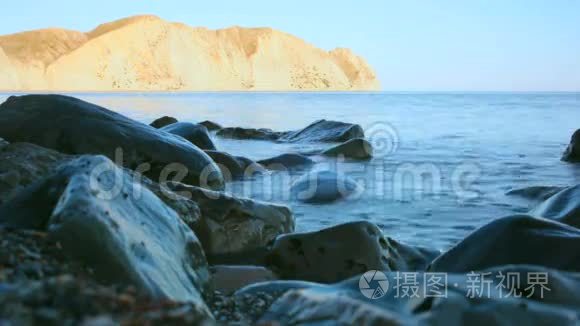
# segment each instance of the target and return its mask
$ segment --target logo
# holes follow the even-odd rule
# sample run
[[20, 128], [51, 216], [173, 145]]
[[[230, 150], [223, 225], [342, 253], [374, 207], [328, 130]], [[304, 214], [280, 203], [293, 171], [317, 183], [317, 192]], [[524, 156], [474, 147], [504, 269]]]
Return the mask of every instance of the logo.
[[365, 273], [360, 277], [359, 282], [359, 288], [362, 294], [366, 297], [374, 300], [379, 299], [386, 295], [389, 287], [389, 282], [387, 277], [383, 272], [374, 270], [370, 270]]

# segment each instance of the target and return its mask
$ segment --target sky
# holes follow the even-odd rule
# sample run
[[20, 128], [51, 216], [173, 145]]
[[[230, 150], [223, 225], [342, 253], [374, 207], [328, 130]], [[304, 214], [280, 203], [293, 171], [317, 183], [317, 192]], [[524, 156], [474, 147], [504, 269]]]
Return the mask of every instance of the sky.
[[338, 47], [348, 47], [366, 59], [377, 73], [385, 91], [580, 91], [580, 0], [310, 0], [274, 1], [241, 0], [103, 0], [95, 1], [61, 0], [18, 0], [3, 2], [0, 23], [0, 34], [50, 27], [88, 31], [101, 23], [138, 14], [153, 14], [170, 21], [182, 22], [192, 26], [220, 28], [236, 25], [247, 27], [272, 27], [295, 35], [317, 46], [328, 50]]

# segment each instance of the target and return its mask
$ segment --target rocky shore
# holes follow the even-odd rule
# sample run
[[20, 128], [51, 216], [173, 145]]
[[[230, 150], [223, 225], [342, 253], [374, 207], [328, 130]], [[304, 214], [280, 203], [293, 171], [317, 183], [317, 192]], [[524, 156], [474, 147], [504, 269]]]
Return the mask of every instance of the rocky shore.
[[[367, 221], [354, 221], [311, 232], [295, 232], [295, 220], [290, 207], [238, 197], [223, 191], [226, 182], [280, 169], [298, 169], [305, 173], [290, 189], [294, 199], [309, 203], [322, 204], [346, 199], [360, 187], [356, 181], [329, 171], [318, 173], [309, 170], [313, 156], [324, 160], [340, 156], [357, 160], [369, 160], [374, 153], [360, 126], [342, 122], [320, 120], [300, 130], [280, 131], [223, 127], [209, 120], [199, 124], [163, 117], [149, 126], [90, 103], [60, 95], [31, 95], [9, 98], [0, 108], [0, 325], [110, 325], [223, 324], [246, 325], [455, 325], [472, 324], [579, 325], [580, 317], [580, 185], [566, 188], [542, 187], [514, 190], [512, 194], [535, 199], [540, 204], [526, 214], [500, 217], [477, 230], [446, 252], [406, 244]], [[317, 153], [291, 153], [260, 161], [228, 154], [215, 147], [212, 136], [297, 143], [328, 143], [328, 149]], [[562, 159], [575, 161], [576, 136]], [[316, 184], [315, 191], [308, 191], [308, 185]]]

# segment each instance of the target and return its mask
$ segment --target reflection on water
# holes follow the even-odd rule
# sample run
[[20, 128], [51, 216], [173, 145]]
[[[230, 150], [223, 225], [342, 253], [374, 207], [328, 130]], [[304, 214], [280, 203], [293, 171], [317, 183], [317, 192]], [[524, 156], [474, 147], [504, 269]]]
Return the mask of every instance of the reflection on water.
[[[357, 123], [368, 131], [379, 122], [393, 127], [396, 144], [395, 150], [368, 162], [336, 162], [318, 158], [314, 170], [333, 169], [342, 171], [365, 185], [365, 192], [355, 200], [339, 202], [329, 205], [313, 205], [300, 203], [278, 196], [287, 185], [282, 182], [266, 182], [261, 178], [229, 185], [230, 191], [257, 198], [280, 201], [291, 206], [297, 219], [297, 230], [313, 230], [347, 221], [363, 219], [377, 223], [387, 235], [411, 243], [446, 248], [489, 220], [517, 212], [526, 212], [530, 202], [504, 196], [509, 189], [533, 185], [573, 185], [580, 181], [580, 167], [560, 162], [559, 158], [571, 135], [580, 125], [580, 94], [479, 94], [301, 93], [182, 93], [176, 94], [78, 94], [74, 96], [105, 106], [146, 123], [164, 115], [171, 115], [183, 121], [211, 120], [226, 126], [261, 127], [282, 130], [299, 129], [320, 118]], [[215, 139], [218, 149], [257, 160], [289, 152], [302, 152], [330, 146], [326, 144], [276, 144], [268, 142]], [[436, 176], [435, 181], [418, 182], [400, 177], [405, 166], [412, 167], [410, 175], [425, 170]], [[461, 168], [471, 173], [456, 185], [456, 175]], [[292, 180], [305, 172], [295, 171], [289, 176]]]

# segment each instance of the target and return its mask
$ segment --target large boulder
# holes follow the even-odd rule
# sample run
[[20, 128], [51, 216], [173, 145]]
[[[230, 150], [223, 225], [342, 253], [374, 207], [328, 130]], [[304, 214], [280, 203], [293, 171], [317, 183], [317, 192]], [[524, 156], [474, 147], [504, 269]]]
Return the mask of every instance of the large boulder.
[[177, 172], [184, 182], [195, 185], [201, 185], [216, 189], [223, 189], [223, 179], [218, 168], [208, 156], [195, 146], [182, 138], [153, 128], [101, 107], [72, 97], [57, 95], [29, 95], [25, 96], [12, 96], [0, 106], [0, 136], [11, 142], [28, 142], [59, 151], [66, 154], [103, 154], [121, 165], [139, 171], [156, 181]]
[[580, 129], [579, 129], [574, 132], [574, 133], [571, 138], [570, 143], [567, 148], [563, 154], [562, 159], [564, 161], [571, 162], [573, 163], [580, 162]]
[[357, 139], [352, 139], [328, 149], [322, 152], [322, 155], [333, 157], [340, 157], [356, 159], [361, 160], [366, 160], [372, 158], [373, 153], [373, 149], [371, 144], [367, 140], [360, 138], [355, 138]]
[[530, 215], [543, 217], [543, 218], [556, 220], [562, 223], [570, 225], [580, 229], [580, 185], [575, 185], [577, 186], [570, 187], [560, 191], [550, 197], [538, 206], [529, 212]]
[[277, 280], [277, 276], [273, 272], [262, 266], [239, 266], [218, 265], [209, 267], [212, 275], [212, 289], [215, 291], [219, 291], [223, 293], [230, 294], [240, 289], [256, 283], [267, 282]]
[[[59, 165], [63, 164], [77, 156], [63, 154], [37, 145], [26, 143], [14, 143], [0, 148], [0, 172], [0, 192], [0, 207], [5, 203], [9, 207], [13, 206], [17, 203], [8, 203], [21, 191], [26, 191], [25, 189], [34, 183], [54, 173]], [[167, 188], [150, 180], [146, 177], [138, 174], [131, 170], [125, 169], [126, 173], [130, 174], [135, 182], [139, 182], [156, 195], [167, 205], [178, 213], [182, 220], [192, 227], [198, 225], [200, 218], [200, 210], [196, 203], [172, 192]], [[11, 208], [0, 208], [0, 211], [8, 210]]]
[[265, 246], [279, 235], [295, 231], [294, 218], [290, 209], [285, 206], [276, 205], [248, 199], [235, 197], [228, 194], [176, 183], [172, 183], [168, 186], [175, 192], [196, 202], [201, 210], [201, 224], [195, 231], [202, 242], [207, 255], [216, 255], [247, 251]]
[[201, 122], [198, 124], [205, 126], [208, 130], [209, 131], [213, 131], [218, 130], [223, 128], [222, 126], [217, 123], [207, 120]]
[[279, 141], [286, 142], [345, 142], [352, 139], [359, 138], [364, 138], [364, 131], [360, 125], [335, 121], [323, 120], [319, 120], [300, 130], [284, 133], [279, 139]]
[[327, 203], [357, 195], [364, 189], [354, 180], [347, 176], [338, 174], [332, 171], [313, 171], [304, 175], [295, 181], [292, 185], [290, 191], [292, 197], [297, 200], [308, 203]]
[[24, 203], [0, 214], [0, 223], [18, 227], [28, 227], [47, 228], [50, 237], [61, 245], [64, 253], [71, 258], [81, 262], [93, 270], [97, 279], [109, 283], [132, 284], [152, 298], [179, 301], [193, 301], [203, 303], [201, 295], [209, 287], [209, 270], [201, 244], [191, 229], [180, 219], [176, 213], [151, 192], [134, 181], [132, 177], [104, 156], [82, 156], [60, 166], [54, 174], [33, 185], [33, 189], [21, 192], [17, 201]]
[[[576, 293], [580, 288], [580, 280], [577, 275], [531, 266], [507, 266], [472, 274], [436, 274], [417, 272], [404, 275], [392, 272], [369, 272], [340, 283], [331, 285], [309, 285], [297, 286], [275, 301], [259, 322], [264, 324], [275, 323], [283, 325], [490, 325], [510, 325], [514, 324], [537, 325], [578, 325], [580, 302]], [[530, 275], [547, 275], [543, 283], [534, 282]], [[483, 283], [473, 282], [478, 279]]]
[[178, 122], [179, 121], [175, 118], [168, 116], [163, 116], [163, 117], [156, 119], [149, 125], [157, 129], [163, 128], [164, 127]]
[[270, 170], [291, 170], [299, 168], [304, 168], [313, 165], [315, 162], [311, 159], [301, 154], [288, 153], [286, 154], [282, 154], [271, 158], [258, 161], [259, 164]]
[[414, 248], [400, 243], [390, 238], [384, 237], [380, 229], [374, 224], [364, 221], [343, 224], [314, 232], [288, 234], [278, 237], [272, 245], [266, 262], [269, 267], [278, 274], [281, 278], [326, 283], [337, 282], [370, 270], [396, 271], [423, 270], [440, 252], [419, 248]]
[[528, 264], [569, 271], [580, 271], [580, 250], [575, 250], [580, 247], [580, 230], [558, 222], [542, 218], [537, 218], [526, 215], [515, 215], [496, 220], [482, 227], [433, 261], [429, 271], [464, 273], [510, 264]]
[[264, 168], [259, 164], [249, 159], [231, 155], [225, 152], [207, 150], [206, 154], [210, 156], [220, 169], [224, 178], [226, 181], [245, 178], [254, 176], [254, 174], [263, 172]]
[[203, 150], [215, 150], [216, 148], [212, 141], [207, 128], [201, 125], [185, 122], [176, 122], [160, 129], [172, 134], [180, 136], [195, 145], [199, 148]]
[[235, 139], [250, 140], [266, 140], [271, 141], [278, 140], [283, 133], [279, 132], [272, 131], [271, 129], [257, 129], [251, 128], [231, 127], [227, 127], [219, 130], [215, 135], [225, 138]]

